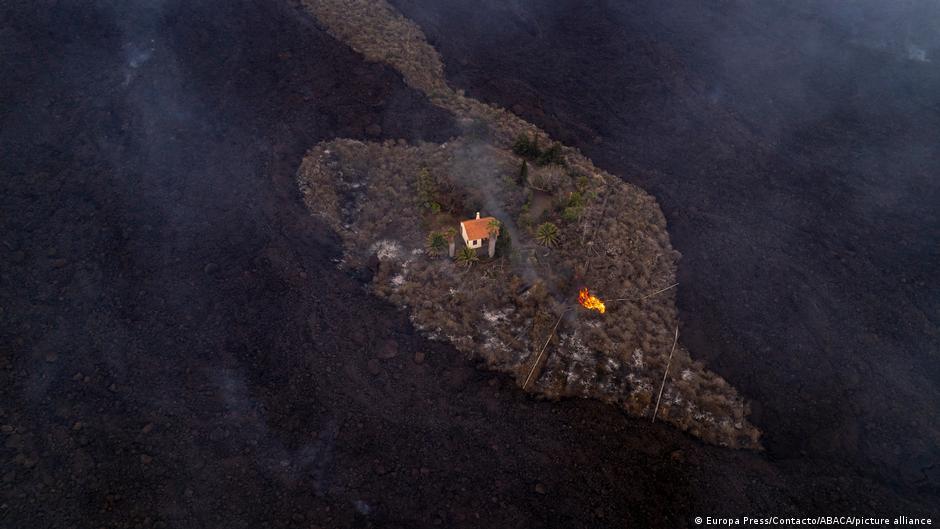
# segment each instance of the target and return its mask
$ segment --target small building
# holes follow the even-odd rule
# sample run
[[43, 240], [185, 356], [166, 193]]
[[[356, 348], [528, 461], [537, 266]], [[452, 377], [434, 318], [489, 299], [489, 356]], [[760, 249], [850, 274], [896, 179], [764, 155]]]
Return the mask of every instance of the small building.
[[468, 220], [460, 222], [460, 232], [465, 243], [468, 248], [477, 249], [481, 248], [485, 240], [488, 244], [488, 256], [492, 258], [495, 253], [495, 245], [499, 234], [498, 221], [493, 217], [485, 217], [481, 218], [478, 211], [475, 219]]

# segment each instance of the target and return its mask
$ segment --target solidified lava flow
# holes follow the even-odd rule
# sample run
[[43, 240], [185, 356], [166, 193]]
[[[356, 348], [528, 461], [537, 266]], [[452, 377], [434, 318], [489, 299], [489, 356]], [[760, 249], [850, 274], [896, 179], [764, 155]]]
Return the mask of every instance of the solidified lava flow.
[[[102, 0], [6, 1], [0, 10], [0, 502], [0, 528], [560, 528], [687, 527], [699, 516], [855, 514], [908, 520], [935, 514], [940, 486], [937, 257], [940, 102], [940, 13], [932, 0], [832, 2], [810, 0], [623, 2], [496, 0]], [[467, 222], [482, 248], [465, 252], [461, 226]]]

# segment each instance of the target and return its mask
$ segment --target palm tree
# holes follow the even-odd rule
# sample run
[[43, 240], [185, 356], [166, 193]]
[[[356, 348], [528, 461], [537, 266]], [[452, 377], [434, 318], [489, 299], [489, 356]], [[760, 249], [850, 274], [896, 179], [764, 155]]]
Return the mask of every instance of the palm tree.
[[535, 237], [538, 243], [546, 247], [553, 247], [557, 246], [560, 236], [560, 232], [557, 226], [550, 222], [545, 222], [538, 226], [536, 232]]
[[502, 223], [498, 219], [493, 218], [487, 225], [487, 230], [490, 237], [494, 237], [499, 235]]
[[426, 249], [432, 254], [443, 254], [447, 247], [448, 242], [444, 234], [440, 232], [433, 231], [429, 233], [425, 242]]
[[475, 250], [472, 248], [464, 246], [456, 255], [456, 261], [462, 264], [466, 264], [468, 268], [474, 263], [478, 261], [479, 259]]
[[448, 255], [454, 258], [455, 252], [455, 241], [457, 233], [457, 229], [450, 227], [441, 232], [447, 241]]

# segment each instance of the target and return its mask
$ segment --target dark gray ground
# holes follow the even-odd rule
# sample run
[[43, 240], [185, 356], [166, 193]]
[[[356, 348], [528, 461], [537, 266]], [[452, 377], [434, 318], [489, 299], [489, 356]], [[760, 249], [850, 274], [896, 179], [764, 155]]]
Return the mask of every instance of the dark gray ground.
[[[794, 399], [792, 418], [762, 391], [746, 356], [762, 350], [736, 345], [739, 335], [719, 333], [733, 321], [757, 344], [764, 329], [727, 312], [726, 299], [686, 278], [684, 334], [734, 383], [765, 405], [759, 419], [771, 439], [771, 457], [707, 447], [667, 427], [628, 419], [611, 407], [587, 401], [537, 402], [517, 391], [510, 381], [477, 370], [451, 349], [416, 337], [405, 315], [365, 294], [360, 283], [336, 267], [338, 241], [303, 208], [293, 177], [305, 149], [319, 140], [340, 136], [364, 137], [368, 125], [379, 124], [382, 137], [443, 140], [455, 132], [449, 117], [430, 107], [389, 69], [367, 63], [319, 30], [303, 11], [282, 1], [166, 2], [7, 2], [0, 6], [0, 186], [0, 527], [682, 527], [695, 515], [761, 513], [924, 513], [937, 501], [936, 481], [870, 479], [859, 459], [831, 457], [812, 448], [803, 458], [784, 434], [804, 421], [856, 416], [853, 409], [813, 416], [805, 398]], [[888, 380], [936, 380], [931, 350], [907, 350], [907, 371]], [[787, 356], [768, 344], [781, 366], [766, 375], [767, 391], [791, 391], [798, 386], [786, 378]], [[685, 245], [673, 195], [662, 194], [690, 275], [700, 261]], [[902, 405], [898, 417], [908, 421], [936, 408], [931, 393]], [[889, 291], [872, 293], [898, 312], [932, 300], [928, 284], [906, 306]], [[916, 429], [894, 438], [902, 458], [914, 457]], [[861, 372], [854, 402], [870, 399], [871, 374]], [[839, 381], [810, 379], [799, 390], [810, 396]], [[928, 238], [934, 218], [925, 216], [915, 235]], [[803, 366], [818, 365], [799, 351], [791, 352]], [[793, 199], [817, 195], [788, 187]], [[494, 67], [491, 78], [514, 78]], [[898, 341], [917, 335], [899, 328]], [[737, 231], [716, 237], [731, 244]], [[455, 42], [474, 42], [455, 31]], [[931, 279], [911, 272], [908, 281]], [[799, 253], [788, 266], [802, 266]], [[652, 185], [659, 173], [644, 173]]]
[[664, 207], [675, 247], [682, 253], [679, 299], [684, 339], [692, 351], [754, 401], [754, 420], [766, 433], [766, 444], [773, 459], [835, 460], [883, 480], [936, 493], [940, 488], [940, 390], [940, 288], [936, 285], [940, 268], [940, 77], [940, 6], [932, 2], [615, 2], [430, 1], [393, 0], [405, 15], [417, 21], [444, 56], [448, 77], [474, 97], [508, 107], [589, 155], [598, 165], [652, 191]]

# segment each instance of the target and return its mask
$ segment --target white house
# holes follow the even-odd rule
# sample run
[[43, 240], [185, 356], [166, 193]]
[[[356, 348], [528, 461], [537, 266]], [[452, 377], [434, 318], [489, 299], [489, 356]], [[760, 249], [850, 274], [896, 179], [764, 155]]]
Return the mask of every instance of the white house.
[[498, 235], [498, 228], [494, 230], [491, 224], [497, 220], [493, 217], [487, 217], [481, 218], [478, 211], [475, 219], [467, 220], [460, 223], [460, 229], [463, 240], [468, 248], [477, 249], [481, 248], [484, 241], [488, 241], [488, 256], [492, 258], [495, 253], [495, 246]]

